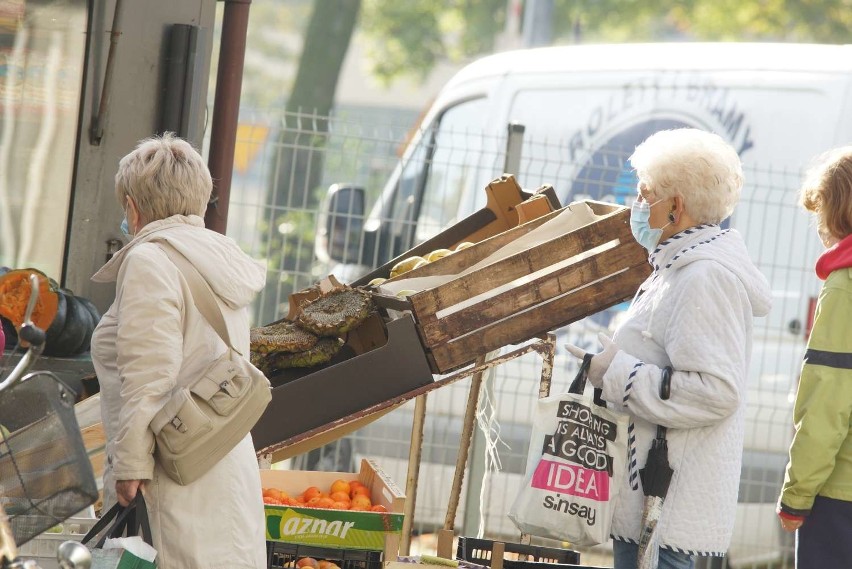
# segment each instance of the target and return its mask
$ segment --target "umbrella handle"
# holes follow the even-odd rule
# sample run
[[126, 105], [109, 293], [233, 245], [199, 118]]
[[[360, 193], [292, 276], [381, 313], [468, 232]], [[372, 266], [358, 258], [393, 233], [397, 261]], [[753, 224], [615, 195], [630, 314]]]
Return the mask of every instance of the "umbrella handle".
[[662, 374], [659, 395], [662, 400], [669, 400], [671, 393], [671, 377], [673, 370], [671, 366], [667, 366], [662, 370]]
[[[669, 400], [671, 393], [671, 375], [673, 372], [672, 366], [666, 366], [662, 371], [660, 390], [659, 395], [662, 400]], [[667, 432], [666, 428], [658, 424], [657, 429], [656, 439], [661, 443], [665, 441]]]

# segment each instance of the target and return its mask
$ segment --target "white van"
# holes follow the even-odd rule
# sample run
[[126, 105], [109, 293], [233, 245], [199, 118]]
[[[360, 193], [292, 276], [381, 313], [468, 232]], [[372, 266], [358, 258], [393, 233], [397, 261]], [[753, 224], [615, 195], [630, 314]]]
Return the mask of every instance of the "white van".
[[[811, 158], [835, 145], [852, 143], [852, 46], [674, 43], [635, 45], [592, 45], [525, 50], [486, 57], [464, 68], [442, 89], [372, 210], [364, 219], [364, 190], [336, 185], [331, 193], [332, 209], [348, 208], [347, 232], [319, 240], [318, 257], [342, 263], [333, 272], [350, 280], [387, 261], [484, 206], [484, 186], [504, 171], [508, 144], [517, 180], [529, 190], [551, 183], [563, 204], [585, 197], [630, 205], [637, 183], [626, 161], [636, 145], [657, 130], [691, 126], [719, 133], [742, 155], [746, 179], [740, 205], [727, 223], [743, 234], [752, 257], [771, 283], [775, 303], [769, 316], [756, 322], [739, 515], [728, 562], [735, 568], [776, 561], [789, 552], [790, 542], [779, 529], [774, 510], [792, 430], [791, 407], [809, 323], [820, 284], [811, 269], [822, 247], [804, 211], [796, 205], [796, 192]], [[506, 438], [517, 432], [516, 443], [522, 446], [537, 389], [535, 364], [501, 366], [496, 373], [497, 416]], [[575, 363], [560, 350], [564, 339], [596, 348], [591, 328], [613, 326], [623, 305], [561, 330], [554, 390], [573, 373]], [[489, 530], [496, 525], [511, 533], [511, 524], [501, 525], [523, 469], [491, 482], [502, 487], [485, 499]], [[444, 395], [434, 406], [450, 422], [460, 417], [458, 394]], [[509, 124], [516, 133], [523, 131], [519, 162], [512, 150]], [[334, 226], [334, 212], [327, 207], [321, 234]], [[452, 464], [442, 464], [435, 477], [451, 474]], [[434, 467], [426, 457], [420, 478]], [[504, 472], [514, 462], [504, 459]], [[521, 456], [526, 448], [511, 450]]]

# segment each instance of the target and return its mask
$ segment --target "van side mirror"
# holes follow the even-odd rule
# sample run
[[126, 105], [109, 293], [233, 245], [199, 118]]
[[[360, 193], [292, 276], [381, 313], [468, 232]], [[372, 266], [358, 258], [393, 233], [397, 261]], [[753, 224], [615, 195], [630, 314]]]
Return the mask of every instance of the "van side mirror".
[[329, 187], [324, 204], [320, 214], [315, 250], [317, 257], [324, 262], [334, 261], [349, 264], [357, 264], [360, 259], [360, 250], [365, 214], [365, 206], [366, 194], [364, 188], [341, 184], [334, 184]]

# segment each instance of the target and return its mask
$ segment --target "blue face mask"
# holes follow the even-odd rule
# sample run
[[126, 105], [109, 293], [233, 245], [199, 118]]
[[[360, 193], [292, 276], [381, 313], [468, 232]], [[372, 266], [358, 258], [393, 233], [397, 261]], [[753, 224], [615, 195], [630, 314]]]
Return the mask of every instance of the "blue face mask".
[[646, 201], [635, 200], [631, 208], [630, 223], [632, 233], [637, 242], [645, 248], [651, 254], [658, 244], [661, 238], [663, 230], [668, 224], [662, 228], [651, 228], [649, 221], [652, 206], [663, 200], [660, 200], [651, 204]]
[[123, 235], [129, 239], [132, 239], [132, 235], [130, 234], [129, 229], [128, 221], [126, 215], [125, 215], [120, 225], [120, 229]]

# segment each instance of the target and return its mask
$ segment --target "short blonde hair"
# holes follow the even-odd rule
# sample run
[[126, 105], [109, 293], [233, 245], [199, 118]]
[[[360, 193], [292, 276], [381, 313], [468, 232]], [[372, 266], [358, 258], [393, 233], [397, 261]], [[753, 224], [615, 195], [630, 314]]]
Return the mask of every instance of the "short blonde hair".
[[660, 131], [650, 136], [636, 148], [629, 160], [635, 170], [640, 183], [645, 185], [656, 200], [682, 196], [686, 213], [699, 223], [718, 223], [730, 216], [739, 199], [743, 181], [742, 165], [736, 151], [718, 135], [696, 129], [685, 128]]
[[841, 240], [852, 233], [852, 146], [845, 146], [828, 151], [819, 157], [816, 164], [808, 171], [800, 193], [800, 200], [805, 209], [817, 215], [817, 226], [819, 231]]
[[115, 192], [120, 205], [124, 207], [127, 197], [131, 197], [136, 204], [140, 214], [148, 222], [167, 218], [173, 215], [204, 215], [212, 190], [212, 180], [209, 170], [198, 152], [186, 141], [169, 132], [164, 135], [145, 139], [139, 142], [135, 149], [121, 159], [115, 179]]

